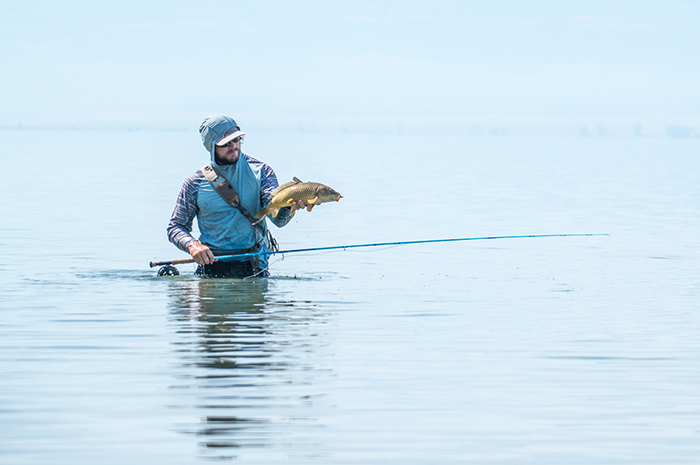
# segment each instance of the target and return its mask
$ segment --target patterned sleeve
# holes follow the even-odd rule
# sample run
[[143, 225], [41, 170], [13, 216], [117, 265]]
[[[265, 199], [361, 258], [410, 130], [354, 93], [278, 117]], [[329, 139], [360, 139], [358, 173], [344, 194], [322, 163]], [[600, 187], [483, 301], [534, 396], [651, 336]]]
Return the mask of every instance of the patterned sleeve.
[[200, 183], [205, 179], [203, 174], [200, 170], [195, 173], [186, 179], [179, 193], [174, 210], [167, 228], [168, 239], [181, 250], [188, 252], [187, 246], [196, 239], [191, 235], [193, 222], [198, 212], [197, 202], [198, 190]]
[[[272, 197], [272, 193], [279, 185], [277, 177], [273, 169], [269, 165], [249, 157], [249, 162], [260, 164], [261, 168], [261, 201], [262, 205], [267, 205], [270, 201]], [[279, 210], [277, 217], [267, 217], [278, 227], [284, 227], [293, 217], [290, 207], [284, 207]]]

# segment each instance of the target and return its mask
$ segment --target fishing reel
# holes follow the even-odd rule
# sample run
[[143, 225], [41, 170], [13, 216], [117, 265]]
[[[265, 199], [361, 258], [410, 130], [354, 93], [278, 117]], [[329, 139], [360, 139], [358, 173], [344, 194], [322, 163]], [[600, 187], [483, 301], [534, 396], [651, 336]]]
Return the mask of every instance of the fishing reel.
[[179, 271], [175, 266], [169, 265], [165, 265], [160, 268], [157, 273], [158, 276], [178, 276], [180, 275]]

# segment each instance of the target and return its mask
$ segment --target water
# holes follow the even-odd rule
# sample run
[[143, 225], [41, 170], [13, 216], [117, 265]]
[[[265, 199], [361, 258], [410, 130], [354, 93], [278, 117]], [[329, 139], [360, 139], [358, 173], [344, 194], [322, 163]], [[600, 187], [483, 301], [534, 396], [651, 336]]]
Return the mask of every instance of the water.
[[272, 164], [283, 181], [293, 176], [327, 183], [345, 195], [340, 202], [300, 212], [288, 227], [272, 230], [284, 248], [474, 236], [608, 232], [609, 237], [521, 239], [408, 246], [296, 255], [272, 262], [272, 278], [260, 280], [195, 280], [190, 265], [180, 266], [181, 276], [158, 278], [146, 263], [185, 256], [168, 243], [164, 231], [182, 180], [207, 161], [194, 129], [191, 133], [0, 131], [2, 151], [0, 301], [0, 464], [153, 463], [185, 464], [226, 460], [266, 463], [529, 463], [538, 464], [697, 463], [700, 456], [700, 353], [699, 325], [700, 141], [691, 139], [535, 139], [353, 134], [250, 134], [243, 150]]

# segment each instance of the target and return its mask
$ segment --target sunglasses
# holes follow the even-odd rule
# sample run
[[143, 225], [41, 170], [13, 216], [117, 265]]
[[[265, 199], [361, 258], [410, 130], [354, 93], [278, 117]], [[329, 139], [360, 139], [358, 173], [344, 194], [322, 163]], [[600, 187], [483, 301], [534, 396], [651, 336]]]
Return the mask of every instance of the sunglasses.
[[222, 145], [218, 145], [221, 147], [230, 147], [242, 141], [243, 140], [243, 136], [238, 136], [227, 143]]

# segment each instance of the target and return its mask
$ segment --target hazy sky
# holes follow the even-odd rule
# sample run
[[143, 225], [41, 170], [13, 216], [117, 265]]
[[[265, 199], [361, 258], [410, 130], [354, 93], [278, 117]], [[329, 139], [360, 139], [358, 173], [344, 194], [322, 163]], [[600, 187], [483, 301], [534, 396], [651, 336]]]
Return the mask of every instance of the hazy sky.
[[190, 125], [210, 112], [225, 112], [260, 123], [267, 121], [361, 121], [411, 123], [460, 120], [545, 121], [573, 118], [697, 124], [700, 107], [700, 1], [644, 1], [410, 1], [129, 1], [0, 1], [0, 126], [43, 124], [121, 124]]

